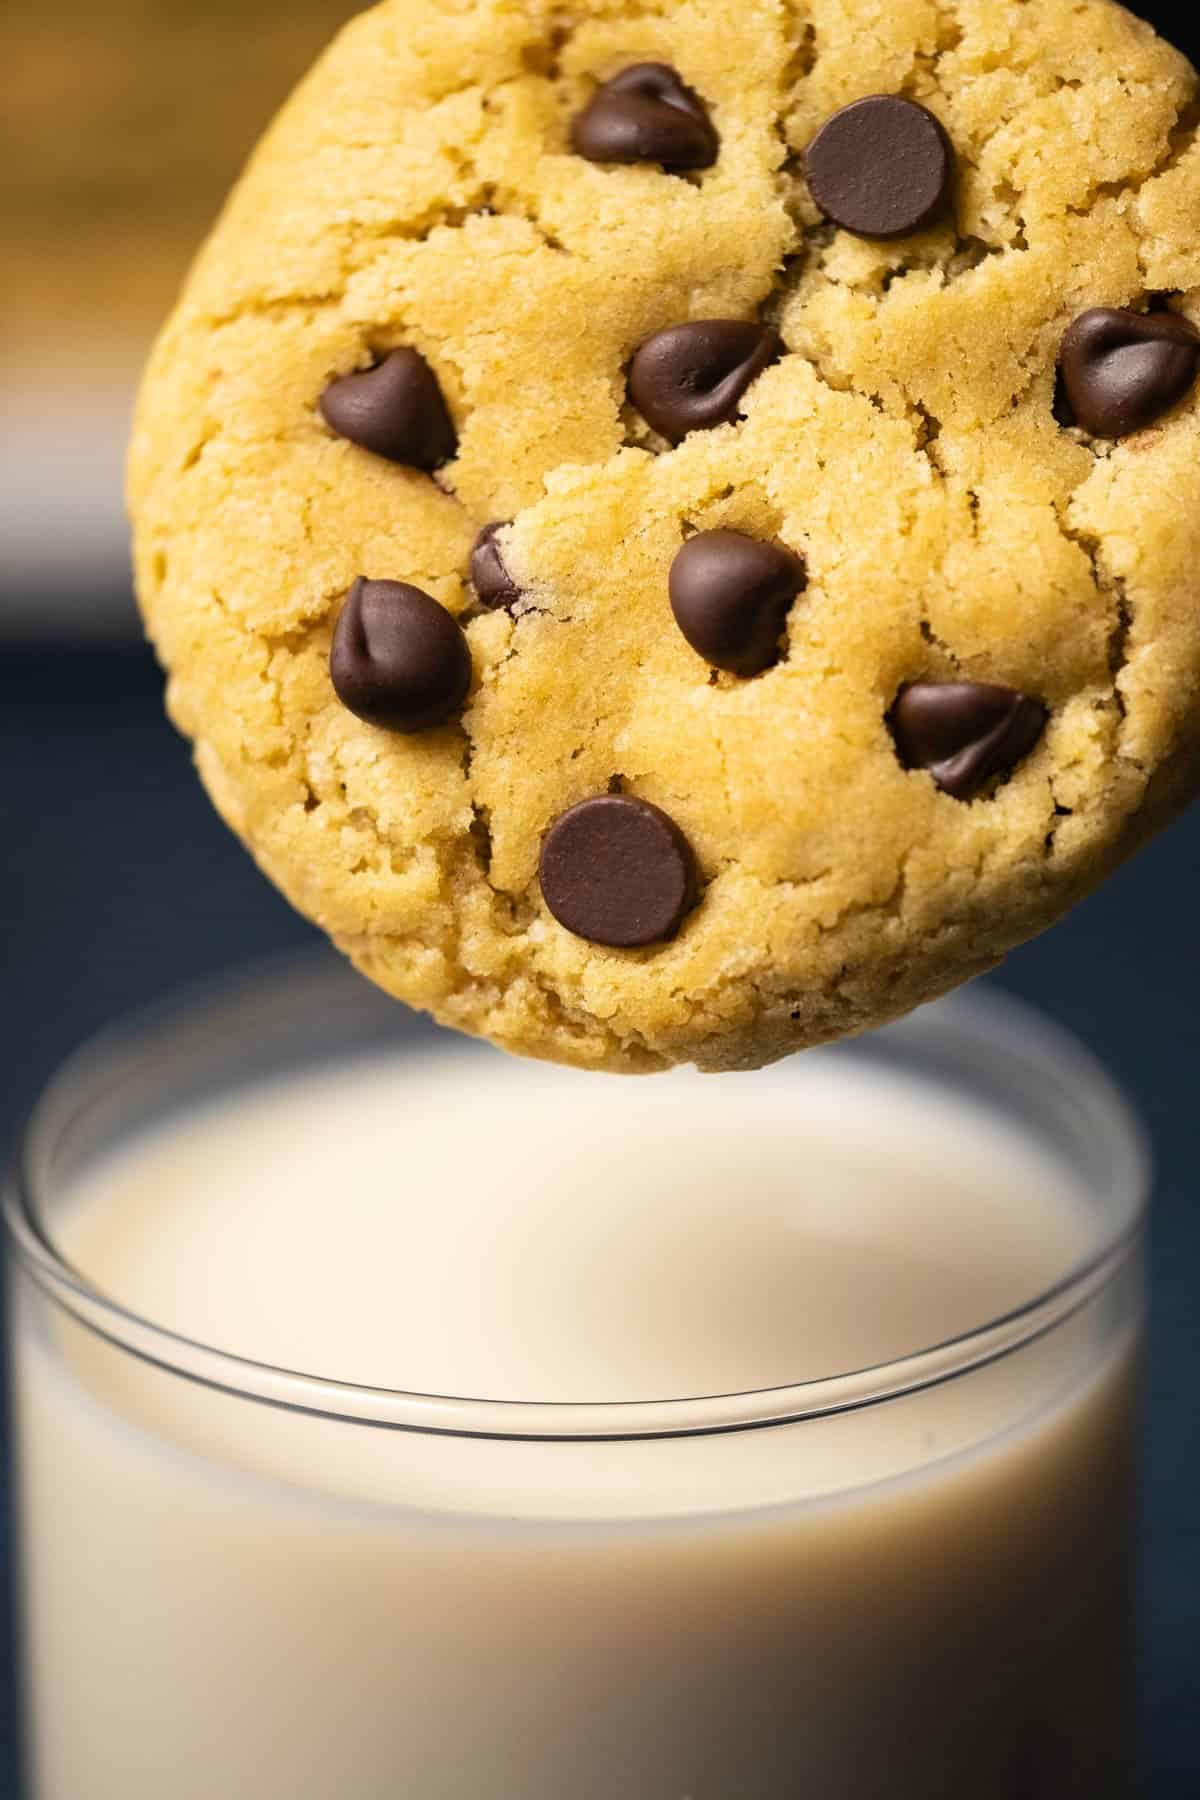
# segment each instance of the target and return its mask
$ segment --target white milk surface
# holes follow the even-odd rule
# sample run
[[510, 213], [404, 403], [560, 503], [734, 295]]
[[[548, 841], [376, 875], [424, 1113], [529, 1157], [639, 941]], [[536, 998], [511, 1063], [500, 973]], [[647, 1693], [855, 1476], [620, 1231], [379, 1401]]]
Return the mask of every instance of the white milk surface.
[[687, 1073], [627, 1083], [468, 1055], [433, 1058], [420, 1070], [383, 1060], [295, 1079], [215, 1106], [116, 1155], [83, 1184], [58, 1241], [68, 1260], [125, 1307], [210, 1345], [289, 1369], [415, 1392], [537, 1401], [621, 1401], [729, 1393], [842, 1374], [924, 1349], [1006, 1313], [1065, 1273], [1087, 1245], [1087, 1213], [1065, 1179], [1020, 1138], [901, 1079], [814, 1062], [758, 1077], [707, 1078]]
[[[1133, 1351], [1128, 1335], [1097, 1350], [1084, 1320], [978, 1374], [882, 1407], [763, 1430], [647, 1443], [562, 1444], [437, 1437], [311, 1418], [209, 1391], [115, 1351], [18, 1282], [17, 1394], [23, 1447], [27, 1619], [34, 1673], [36, 1800], [803, 1800], [1112, 1800], [1127, 1794], [1129, 1450]], [[724, 1394], [818, 1380], [913, 1354], [1011, 1311], [1066, 1274], [1088, 1246], [1087, 1203], [1056, 1164], [990, 1118], [904, 1079], [816, 1056], [757, 1077], [615, 1080], [516, 1065], [480, 1052], [449, 1052], [420, 1063], [382, 1056], [262, 1085], [168, 1123], [111, 1155], [80, 1183], [56, 1228], [60, 1251], [98, 1290], [147, 1319], [237, 1356], [354, 1384], [505, 1401], [628, 1403]]]

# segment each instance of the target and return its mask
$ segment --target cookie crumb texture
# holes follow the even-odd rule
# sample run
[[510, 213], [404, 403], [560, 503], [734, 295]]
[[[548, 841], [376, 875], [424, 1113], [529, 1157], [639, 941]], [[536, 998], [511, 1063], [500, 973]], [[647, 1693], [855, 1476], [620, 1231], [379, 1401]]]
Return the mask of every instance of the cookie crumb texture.
[[[130, 471], [139, 589], [179, 723], [217, 806], [283, 890], [376, 982], [442, 1020], [523, 1053], [616, 1070], [747, 1067], [896, 1015], [983, 970], [1060, 914], [1192, 794], [1200, 775], [1200, 397], [1193, 386], [1148, 425], [1113, 439], [1091, 435], [1062, 402], [1059, 350], [1074, 321], [1100, 307], [1200, 322], [1200, 155], [1196, 77], [1182, 58], [1110, 0], [585, 0], [392, 0], [351, 24], [285, 109], [232, 200], [156, 350], [141, 401]], [[588, 942], [554, 917], [538, 879], [543, 840], [569, 809], [609, 794], [657, 807], [690, 847], [697, 878], [675, 935], [633, 949]], [[955, 158], [953, 203], [930, 225], [896, 241], [854, 236], [817, 208], [804, 152], [839, 109], [873, 94], [916, 101], [940, 122]], [[470, 692], [454, 716], [416, 732], [371, 725], [340, 702], [329, 674], [334, 625], [358, 580], [420, 589], [461, 624], [472, 661]], [[739, 532], [803, 561], [773, 661], [752, 676], [710, 666], [675, 622], [667, 582], [681, 547], [699, 532]], [[782, 338], [724, 420], [667, 441], [629, 397], [630, 360], [656, 332], [711, 319], [753, 322]], [[340, 436], [321, 407], [327, 389], [403, 348], [425, 359], [450, 414], [422, 469]], [[673, 70], [715, 133], [715, 158], [693, 154], [665, 75], [606, 131], [661, 160], [604, 162], [579, 153], [573, 124], [611, 78], [640, 64]], [[1009, 768], [970, 746], [971, 707], [933, 708], [929, 755], [907, 715], [917, 683], [1010, 690], [979, 728], [1007, 734]], [[934, 775], [954, 753], [989, 779], [965, 797]], [[472, 547], [496, 521], [483, 558], [490, 601], [471, 586]]]

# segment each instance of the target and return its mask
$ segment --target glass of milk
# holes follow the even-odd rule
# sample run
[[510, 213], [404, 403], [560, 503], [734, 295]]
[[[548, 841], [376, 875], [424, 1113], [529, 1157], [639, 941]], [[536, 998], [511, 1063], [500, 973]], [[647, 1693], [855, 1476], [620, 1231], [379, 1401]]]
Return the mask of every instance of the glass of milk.
[[878, 1035], [752, 1075], [615, 1078], [520, 1064], [419, 1023], [330, 961], [277, 965], [112, 1033], [65, 1070], [36, 1115], [8, 1201], [30, 1800], [964, 1800], [1128, 1800], [1135, 1788], [1131, 1742], [1131, 1537], [1146, 1159], [1123, 1102], [1085, 1052], [1035, 1016], [987, 992], [952, 999]]

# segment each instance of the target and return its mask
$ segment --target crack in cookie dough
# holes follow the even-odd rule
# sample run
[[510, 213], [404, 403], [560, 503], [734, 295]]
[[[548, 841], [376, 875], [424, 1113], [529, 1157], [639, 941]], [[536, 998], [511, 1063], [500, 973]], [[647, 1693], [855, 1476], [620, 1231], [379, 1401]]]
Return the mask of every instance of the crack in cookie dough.
[[[1144, 432], [1104, 445], [1055, 419], [1055, 365], [1064, 331], [1087, 308], [1162, 305], [1200, 322], [1200, 153], [1196, 80], [1182, 60], [1108, 0], [583, 0], [574, 7], [526, 0], [391, 0], [350, 25], [268, 134], [155, 351], [139, 414], [130, 472], [140, 590], [179, 721], [217, 804], [265, 869], [377, 982], [441, 1018], [526, 1053], [616, 1069], [745, 1067], [897, 1014], [984, 969], [1065, 910], [1193, 791], [1200, 770], [1200, 617], [1191, 586], [1200, 550], [1200, 408], [1193, 394]], [[537, 880], [542, 837], [576, 803], [613, 790], [659, 809], [682, 831], [698, 864], [697, 902], [668, 941], [615, 950], [578, 939], [547, 911]], [[935, 112], [958, 162], [954, 217], [894, 244], [852, 237], [819, 215], [803, 175], [807, 143], [838, 110], [871, 93], [899, 94]], [[462, 716], [407, 738], [368, 725], [339, 706], [328, 674], [332, 627], [357, 579], [415, 586], [461, 623], [474, 679]], [[777, 662], [749, 677], [710, 669], [673, 620], [666, 583], [680, 545], [694, 532], [733, 532], [803, 557], [808, 581], [790, 604]], [[1048, 708], [1043, 738], [975, 799], [956, 799], [898, 757], [886, 720], [904, 684], [955, 680], [1008, 687]], [[638, 345], [681, 322], [756, 319], [780, 331], [786, 353], [746, 390], [731, 421], [668, 444], [630, 406], [625, 373]], [[668, 65], [709, 110], [720, 148], [713, 166], [682, 173], [590, 161], [570, 148], [571, 118], [624, 67]], [[433, 370], [458, 432], [457, 454], [431, 477], [340, 440], [318, 413], [327, 384], [404, 347]], [[480, 605], [468, 577], [477, 532], [500, 520], [512, 605]]]

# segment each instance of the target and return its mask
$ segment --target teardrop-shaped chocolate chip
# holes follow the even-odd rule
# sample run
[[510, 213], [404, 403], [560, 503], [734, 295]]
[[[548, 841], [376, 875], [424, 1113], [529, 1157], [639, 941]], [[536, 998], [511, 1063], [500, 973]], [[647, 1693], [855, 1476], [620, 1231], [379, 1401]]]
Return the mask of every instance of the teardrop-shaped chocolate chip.
[[1067, 331], [1060, 350], [1059, 368], [1064, 396], [1074, 421], [1093, 436], [1115, 440], [1147, 428], [1174, 407], [1191, 389], [1200, 373], [1200, 333], [1185, 318], [1165, 310], [1142, 315], [1126, 309], [1098, 308], [1084, 313]]
[[838, 226], [866, 239], [892, 240], [925, 229], [947, 211], [953, 198], [955, 171], [954, 150], [940, 121], [926, 108], [899, 95], [877, 94], [856, 101], [834, 114], [811, 141], [805, 153], [805, 171], [814, 201], [826, 217]]
[[669, 577], [669, 591], [673, 614], [686, 641], [710, 664], [744, 677], [757, 675], [779, 659], [779, 642], [789, 609], [805, 583], [805, 562], [788, 549], [730, 530], [711, 530], [691, 536], [674, 558]]
[[616, 948], [640, 947], [672, 937], [695, 900], [698, 886], [694, 855], [684, 833], [666, 813], [647, 802], [626, 795], [603, 794], [582, 801], [560, 816], [548, 830], [541, 849], [539, 873], [543, 896], [553, 917], [571, 933], [588, 941]]
[[671, 443], [679, 443], [691, 430], [708, 429], [736, 419], [742, 398], [756, 377], [786, 350], [783, 341], [772, 328], [750, 321], [717, 319], [687, 322], [658, 332], [641, 344], [630, 364], [627, 387], [631, 401], [649, 424]]
[[337, 379], [326, 388], [320, 403], [323, 417], [335, 432], [358, 446], [394, 462], [430, 472], [455, 456], [457, 437], [437, 377], [421, 354], [408, 346], [392, 352], [373, 368]]
[[420, 589], [400, 582], [357, 580], [344, 603], [334, 631], [330, 663], [333, 686], [344, 707], [370, 724], [409, 734], [440, 725], [459, 712], [469, 690], [472, 674], [471, 654], [463, 630], [447, 610]]
[[489, 608], [510, 607], [521, 598], [521, 590], [512, 579], [502, 558], [497, 540], [498, 534], [506, 528], [507, 521], [496, 521], [485, 526], [476, 539], [471, 555], [471, 580], [479, 602]]
[[928, 769], [940, 789], [958, 799], [969, 799], [993, 777], [1011, 770], [1033, 749], [1043, 733], [1049, 715], [1043, 703], [1005, 686], [956, 681], [911, 683], [900, 690], [888, 720], [901, 759], [907, 767]]
[[576, 152], [589, 161], [626, 164], [655, 163], [670, 171], [687, 171], [710, 167], [719, 155], [719, 139], [704, 102], [669, 65], [657, 62], [635, 64], [600, 86], [588, 105], [573, 120], [570, 139]]

